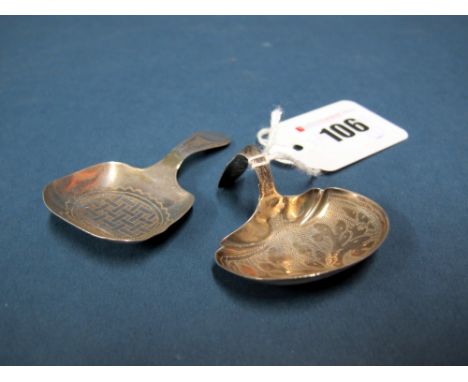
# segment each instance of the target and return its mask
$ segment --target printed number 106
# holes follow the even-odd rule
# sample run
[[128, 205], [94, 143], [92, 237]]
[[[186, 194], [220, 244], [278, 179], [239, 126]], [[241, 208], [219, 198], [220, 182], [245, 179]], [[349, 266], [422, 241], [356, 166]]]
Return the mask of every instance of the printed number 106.
[[320, 132], [320, 134], [326, 134], [338, 142], [342, 141], [342, 138], [349, 138], [354, 136], [358, 132], [363, 132], [369, 130], [369, 127], [360, 122], [356, 122], [356, 120], [351, 118], [352, 119], [347, 119], [343, 121], [343, 124], [334, 124], [327, 128], [323, 128]]

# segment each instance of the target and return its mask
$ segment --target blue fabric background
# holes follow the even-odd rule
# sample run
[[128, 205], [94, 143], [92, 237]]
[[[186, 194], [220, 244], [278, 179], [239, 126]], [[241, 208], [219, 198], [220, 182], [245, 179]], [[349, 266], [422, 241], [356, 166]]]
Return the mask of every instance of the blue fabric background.
[[[100, 17], [1, 17], [0, 22], [0, 218], [0, 364], [468, 364], [468, 154], [468, 19], [456, 17], [302, 17], [298, 18]], [[281, 103], [287, 118], [341, 99], [353, 99], [408, 130], [409, 140], [341, 171], [312, 181], [299, 171], [277, 167], [273, 169], [280, 193], [297, 194], [312, 186], [348, 188], [378, 201], [388, 212], [392, 229], [386, 242], [372, 258], [352, 270], [315, 284], [287, 288], [254, 284], [230, 275], [215, 266], [213, 256], [220, 240], [247, 219], [257, 203], [257, 184], [251, 172], [232, 191], [217, 190], [216, 185], [225, 164], [247, 143], [253, 143], [256, 131], [267, 124], [270, 110]], [[139, 245], [118, 245], [91, 238], [50, 215], [40, 199], [43, 186], [53, 179], [100, 161], [116, 160], [143, 167], [158, 160], [181, 140], [197, 129], [222, 131], [233, 139], [228, 149], [194, 157], [180, 171], [179, 182], [197, 197], [193, 210], [166, 235]]]

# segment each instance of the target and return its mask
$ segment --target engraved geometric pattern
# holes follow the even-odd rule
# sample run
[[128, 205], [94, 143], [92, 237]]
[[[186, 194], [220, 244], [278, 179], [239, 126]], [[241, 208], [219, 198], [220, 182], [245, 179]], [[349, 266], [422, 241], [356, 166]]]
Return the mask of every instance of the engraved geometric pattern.
[[96, 191], [92, 191], [81, 195], [72, 202], [67, 203], [67, 211], [71, 218], [98, 229], [108, 236], [126, 239], [138, 239], [147, 236], [149, 232], [154, 232], [160, 226], [167, 223], [169, 219], [169, 215], [167, 210], [161, 203], [147, 195], [140, 190], [132, 188], [119, 188], [117, 189], [104, 189]]
[[222, 242], [222, 246], [218, 251], [218, 260], [221, 265], [235, 273], [270, 279], [330, 272], [361, 260], [373, 252], [382, 242], [387, 221], [383, 212], [366, 198], [358, 197], [353, 200], [327, 189], [321, 197], [329, 200], [318, 209], [312, 208], [304, 211], [298, 216], [291, 217], [289, 213], [288, 198], [281, 198], [279, 204], [284, 203], [275, 216], [269, 216], [267, 220], [268, 230], [262, 240], [247, 242], [242, 239], [251, 236], [249, 230], [256, 231], [261, 225], [265, 226], [265, 220], [253, 216], [252, 220], [229, 236]]

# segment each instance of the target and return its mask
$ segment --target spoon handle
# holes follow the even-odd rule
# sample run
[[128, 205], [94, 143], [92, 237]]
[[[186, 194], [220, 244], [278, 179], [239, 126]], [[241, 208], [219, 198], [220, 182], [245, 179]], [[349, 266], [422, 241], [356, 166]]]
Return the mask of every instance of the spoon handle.
[[245, 171], [250, 163], [251, 166], [255, 171], [259, 181], [259, 189], [261, 198], [269, 196], [277, 196], [278, 194], [276, 190], [270, 167], [267, 160], [262, 154], [257, 146], [253, 145], [248, 145], [228, 163], [219, 181], [218, 187], [225, 188], [233, 185], [237, 178], [239, 178]]
[[208, 132], [204, 132], [200, 131], [195, 133], [187, 139], [179, 144], [167, 154], [163, 161], [168, 164], [178, 169], [184, 160], [191, 155], [195, 153], [228, 145], [231, 141], [226, 137], [220, 133]]

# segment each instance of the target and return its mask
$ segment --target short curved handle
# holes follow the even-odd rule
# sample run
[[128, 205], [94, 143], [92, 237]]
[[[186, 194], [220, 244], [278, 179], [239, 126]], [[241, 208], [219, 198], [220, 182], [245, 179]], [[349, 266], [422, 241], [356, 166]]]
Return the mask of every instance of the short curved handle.
[[205, 132], [201, 131], [195, 133], [189, 138], [178, 145], [171, 151], [178, 153], [184, 159], [193, 154], [198, 152], [221, 147], [228, 145], [230, 141], [227, 137], [220, 133], [210, 132]]
[[228, 163], [219, 181], [218, 187], [225, 188], [233, 185], [237, 178], [239, 178], [245, 171], [250, 164], [255, 171], [259, 181], [259, 189], [261, 197], [272, 196], [278, 195], [275, 186], [270, 167], [266, 158], [261, 152], [257, 146], [253, 145], [247, 146]]
[[211, 149], [223, 147], [229, 144], [231, 142], [227, 137], [220, 133], [199, 131], [195, 133], [190, 137], [176, 146], [163, 160], [167, 164], [178, 169], [184, 160], [191, 155], [199, 152]]

